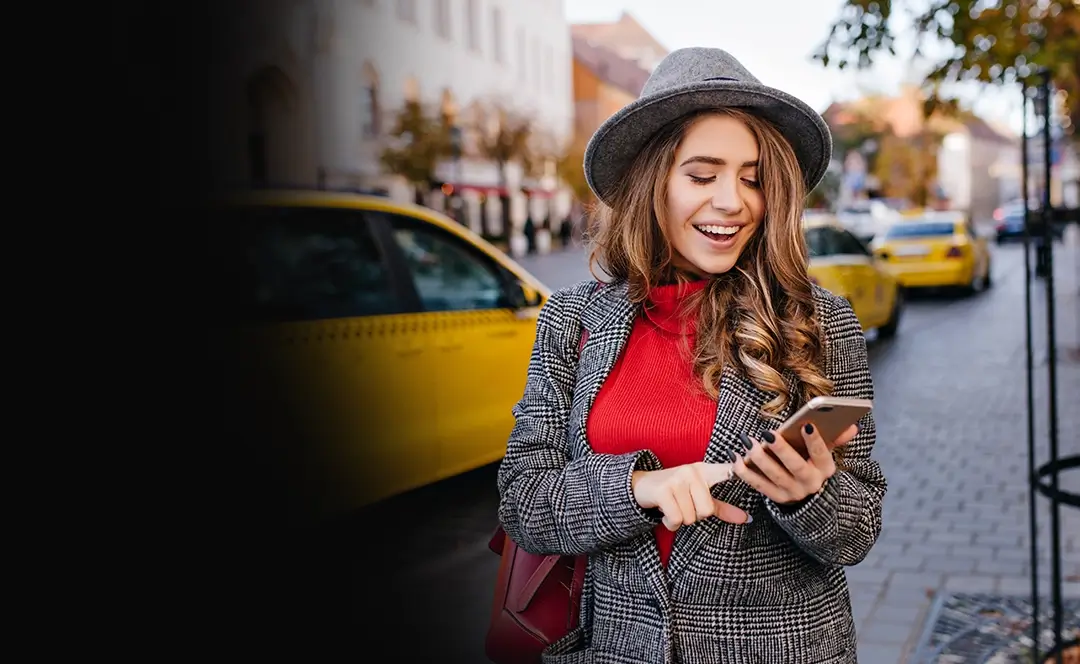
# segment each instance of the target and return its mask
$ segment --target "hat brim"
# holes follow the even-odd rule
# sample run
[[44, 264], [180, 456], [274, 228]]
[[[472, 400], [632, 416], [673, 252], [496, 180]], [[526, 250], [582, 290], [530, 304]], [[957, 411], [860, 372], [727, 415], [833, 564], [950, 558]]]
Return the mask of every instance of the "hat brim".
[[593, 135], [586, 149], [583, 166], [588, 184], [598, 198], [607, 204], [616, 186], [633, 160], [657, 131], [684, 116], [695, 111], [728, 107], [745, 108], [772, 122], [790, 143], [801, 168], [808, 193], [821, 182], [831, 160], [832, 144], [831, 134], [822, 117], [804, 102], [784, 92], [759, 84], [730, 81], [706, 81], [681, 86], [653, 96], [644, 96], [627, 105], [607, 119]]

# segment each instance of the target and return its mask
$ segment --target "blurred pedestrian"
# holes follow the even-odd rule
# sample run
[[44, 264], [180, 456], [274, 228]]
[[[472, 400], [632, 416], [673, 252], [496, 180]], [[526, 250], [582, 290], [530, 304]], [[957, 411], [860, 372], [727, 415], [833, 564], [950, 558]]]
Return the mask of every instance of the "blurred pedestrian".
[[871, 453], [877, 434], [870, 414], [836, 440], [823, 440], [814, 429], [802, 433], [811, 455], [807, 460], [775, 432], [781, 422], [814, 395], [873, 398], [863, 330], [848, 301], [813, 284], [807, 274], [807, 250], [801, 227], [804, 200], [826, 171], [832, 153], [830, 132], [819, 114], [801, 100], [762, 84], [731, 55], [719, 49], [688, 48], [669, 54], [652, 73], [640, 97], [609, 118], [592, 137], [585, 156], [586, 179], [598, 199], [591, 258], [611, 279], [580, 284], [554, 293], [541, 311], [526, 385], [498, 478], [500, 522], [511, 539], [527, 552], [589, 557], [578, 626], [545, 650], [544, 661], [563, 664], [593, 662], [855, 664], [856, 637], [844, 568], [862, 561], [880, 534], [885, 478]]

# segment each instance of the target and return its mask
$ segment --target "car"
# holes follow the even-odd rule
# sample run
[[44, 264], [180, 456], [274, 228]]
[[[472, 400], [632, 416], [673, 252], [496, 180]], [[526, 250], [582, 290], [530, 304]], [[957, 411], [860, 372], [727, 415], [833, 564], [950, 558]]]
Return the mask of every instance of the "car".
[[954, 288], [973, 293], [992, 286], [992, 257], [987, 238], [976, 231], [966, 214], [956, 211], [918, 211], [906, 216], [888, 227], [871, 245], [873, 252], [895, 275], [904, 289], [927, 288]]
[[[994, 211], [996, 238], [996, 243], [1000, 245], [1012, 241], [1022, 240], [1024, 236], [1024, 204], [1022, 200], [1014, 200], [998, 208]], [[1029, 221], [1031, 225], [1032, 241], [1038, 244], [1042, 239], [1043, 227], [1037, 201], [1030, 201], [1029, 206]], [[1052, 237], [1056, 240], [1063, 240], [1065, 224], [1058, 222], [1052, 225], [1051, 229]]]
[[804, 218], [803, 229], [809, 253], [808, 272], [813, 282], [849, 301], [864, 330], [876, 329], [880, 338], [895, 337], [904, 308], [904, 293], [895, 277], [850, 230], [836, 217], [816, 215]]
[[1024, 234], [1024, 225], [1023, 202], [1012, 201], [994, 210], [996, 240], [997, 244], [1003, 244], [1011, 240], [1022, 238]]
[[287, 459], [290, 478], [301, 478], [306, 513], [321, 518], [348, 514], [379, 501], [492, 463], [503, 457], [514, 420], [511, 409], [522, 394], [534, 342], [537, 315], [552, 291], [508, 256], [464, 226], [431, 209], [382, 197], [330, 191], [253, 191], [229, 197], [214, 207], [211, 249], [215, 278], [215, 326], [224, 345], [223, 391], [241, 410], [232, 419], [257, 429], [274, 458]]

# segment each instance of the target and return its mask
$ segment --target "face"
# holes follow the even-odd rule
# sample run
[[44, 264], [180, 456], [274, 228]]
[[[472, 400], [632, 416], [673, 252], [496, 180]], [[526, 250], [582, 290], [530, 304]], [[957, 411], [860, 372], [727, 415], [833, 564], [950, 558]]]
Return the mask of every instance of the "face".
[[765, 212], [765, 199], [758, 180], [759, 147], [751, 131], [739, 120], [723, 115], [710, 115], [697, 120], [687, 131], [677, 150], [672, 168], [668, 175], [665, 230], [676, 253], [676, 266], [703, 277], [724, 273], [733, 267], [751, 237], [758, 232]]

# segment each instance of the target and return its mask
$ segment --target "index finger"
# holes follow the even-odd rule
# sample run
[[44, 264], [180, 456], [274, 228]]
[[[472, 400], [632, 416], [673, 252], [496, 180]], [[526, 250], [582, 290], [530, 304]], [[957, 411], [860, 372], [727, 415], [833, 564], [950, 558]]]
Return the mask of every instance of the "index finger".
[[700, 469], [700, 475], [708, 487], [724, 482], [731, 478], [733, 473], [733, 464], [729, 463], [722, 463], [702, 462]]

